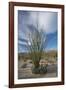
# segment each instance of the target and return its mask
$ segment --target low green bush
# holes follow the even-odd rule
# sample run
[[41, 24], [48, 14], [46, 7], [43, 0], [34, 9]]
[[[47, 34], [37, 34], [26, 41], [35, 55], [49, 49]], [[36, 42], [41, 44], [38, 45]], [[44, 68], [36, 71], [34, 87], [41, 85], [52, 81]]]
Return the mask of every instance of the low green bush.
[[35, 67], [32, 67], [32, 73], [37, 74], [41, 73], [40, 72], [40, 69]]
[[43, 74], [47, 72], [47, 66], [42, 66], [41, 64], [40, 69], [40, 74]]
[[25, 64], [27, 63], [23, 64], [21, 68], [26, 68], [27, 64]]
[[32, 73], [37, 74], [45, 74], [47, 71], [47, 66], [41, 66], [43, 65], [39, 66], [38, 68], [32, 67]]

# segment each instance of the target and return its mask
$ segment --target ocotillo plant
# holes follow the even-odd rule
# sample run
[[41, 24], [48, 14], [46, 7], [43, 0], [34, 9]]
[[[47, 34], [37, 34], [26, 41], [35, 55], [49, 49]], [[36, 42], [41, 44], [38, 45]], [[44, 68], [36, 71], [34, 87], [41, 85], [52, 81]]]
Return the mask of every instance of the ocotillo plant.
[[28, 40], [29, 47], [29, 51], [30, 57], [35, 68], [38, 68], [39, 67], [39, 63], [41, 59], [43, 51], [44, 51], [46, 39], [46, 36], [43, 30], [37, 31], [39, 30], [35, 30], [35, 31], [29, 34], [29, 42]]
[[30, 29], [29, 35], [28, 36], [29, 38], [28, 43], [30, 56], [33, 63], [34, 67], [38, 68], [39, 67], [39, 63], [41, 59], [43, 51], [44, 51], [46, 44], [46, 35], [42, 27], [42, 29], [39, 28], [40, 24], [39, 23], [39, 15], [40, 17], [39, 12], [36, 12], [36, 25], [32, 24], [33, 25], [27, 25], [28, 29]]

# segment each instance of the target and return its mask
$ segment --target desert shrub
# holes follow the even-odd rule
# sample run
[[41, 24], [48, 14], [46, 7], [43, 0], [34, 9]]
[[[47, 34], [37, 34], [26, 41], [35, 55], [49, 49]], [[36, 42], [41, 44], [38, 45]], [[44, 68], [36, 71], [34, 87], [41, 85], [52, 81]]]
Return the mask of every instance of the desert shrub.
[[28, 62], [31, 63], [32, 63], [32, 61]]
[[40, 67], [36, 68], [37, 67], [32, 67], [32, 73], [37, 74], [45, 74], [47, 71], [47, 65], [43, 66], [41, 65]]
[[40, 72], [39, 66], [38, 68], [34, 67], [32, 67], [32, 73], [37, 74], [41, 73]]
[[47, 72], [47, 66], [46, 65], [44, 66], [41, 65], [40, 68], [40, 74], [43, 74]]
[[25, 64], [27, 63], [23, 64], [21, 68], [26, 68], [27, 64]]

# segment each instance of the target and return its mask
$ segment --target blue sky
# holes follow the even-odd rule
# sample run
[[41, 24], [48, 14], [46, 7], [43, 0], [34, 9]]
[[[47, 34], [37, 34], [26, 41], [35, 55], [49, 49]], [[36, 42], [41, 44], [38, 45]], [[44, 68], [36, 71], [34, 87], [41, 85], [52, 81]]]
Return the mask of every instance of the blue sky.
[[57, 47], [57, 29], [58, 25], [57, 27], [57, 22], [58, 18], [57, 20], [58, 17], [57, 12], [53, 12], [43, 11], [26, 11], [18, 10], [18, 52], [26, 52], [27, 50], [27, 44], [26, 43], [28, 39], [28, 32], [33, 32], [34, 29], [32, 28], [29, 29], [30, 26], [32, 26], [36, 27], [37, 19], [38, 16], [38, 22], [39, 30], [42, 30], [40, 29], [44, 30], [44, 31], [46, 34], [48, 42], [47, 45], [46, 50], [52, 50], [50, 49], [54, 50], [55, 49], [56, 51]]

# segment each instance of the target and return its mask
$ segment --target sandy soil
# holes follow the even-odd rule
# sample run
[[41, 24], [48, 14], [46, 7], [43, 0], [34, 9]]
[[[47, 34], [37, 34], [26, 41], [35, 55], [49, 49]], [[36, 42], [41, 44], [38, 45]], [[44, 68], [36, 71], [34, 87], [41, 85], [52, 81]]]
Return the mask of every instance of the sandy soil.
[[[50, 65], [52, 64], [48, 65], [47, 69], [47, 73], [45, 74], [33, 74], [31, 70], [32, 64], [32, 63], [27, 62], [26, 67], [24, 68], [21, 66], [26, 63], [23, 63], [25, 62], [19, 61], [19, 63], [18, 68], [19, 66], [18, 71], [18, 79], [31, 78], [43, 78], [41, 77], [45, 78], [52, 77], [56, 77], [57, 75], [57, 64], [54, 64]], [[21, 65], [21, 63], [22, 63], [22, 64]]]

